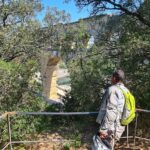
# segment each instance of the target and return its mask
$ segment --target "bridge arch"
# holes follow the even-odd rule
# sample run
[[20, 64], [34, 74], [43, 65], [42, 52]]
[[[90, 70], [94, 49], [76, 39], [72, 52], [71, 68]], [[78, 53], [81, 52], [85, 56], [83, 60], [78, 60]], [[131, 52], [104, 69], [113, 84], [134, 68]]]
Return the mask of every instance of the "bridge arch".
[[[63, 79], [69, 76], [67, 69], [59, 69], [59, 62], [63, 62], [64, 64], [62, 57], [57, 54], [56, 53], [51, 55], [50, 54], [46, 54], [46, 56], [42, 55], [44, 56], [41, 61], [42, 64], [41, 73], [43, 88], [43, 96], [51, 100], [60, 101], [61, 97], [65, 95], [66, 93], [66, 92], [70, 90], [70, 87], [66, 86], [61, 86], [60, 87], [59, 82], [62, 84]], [[62, 74], [63, 72], [63, 75], [59, 75], [57, 74]]]

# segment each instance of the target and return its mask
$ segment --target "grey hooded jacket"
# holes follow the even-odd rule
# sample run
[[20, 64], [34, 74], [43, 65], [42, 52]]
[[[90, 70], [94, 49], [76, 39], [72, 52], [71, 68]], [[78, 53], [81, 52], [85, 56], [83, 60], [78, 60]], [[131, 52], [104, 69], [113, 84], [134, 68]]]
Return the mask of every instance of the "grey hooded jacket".
[[96, 120], [96, 122], [100, 124], [100, 128], [99, 131], [107, 132], [108, 131], [112, 131], [114, 136], [116, 140], [119, 140], [121, 136], [125, 129], [125, 127], [120, 124], [120, 121], [122, 114], [124, 106], [125, 100], [124, 96], [122, 92], [119, 88], [119, 87], [125, 91], [129, 91], [128, 90], [124, 85], [123, 83], [118, 83], [115, 85], [113, 85], [108, 88], [105, 93], [103, 97], [101, 105], [98, 116]]

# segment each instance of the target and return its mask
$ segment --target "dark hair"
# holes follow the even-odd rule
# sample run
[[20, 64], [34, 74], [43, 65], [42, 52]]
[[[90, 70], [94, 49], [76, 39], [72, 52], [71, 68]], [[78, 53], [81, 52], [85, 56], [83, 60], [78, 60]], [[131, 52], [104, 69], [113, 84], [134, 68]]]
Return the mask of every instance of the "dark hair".
[[112, 76], [116, 78], [117, 81], [121, 81], [124, 82], [125, 78], [125, 74], [123, 70], [119, 69], [115, 71]]

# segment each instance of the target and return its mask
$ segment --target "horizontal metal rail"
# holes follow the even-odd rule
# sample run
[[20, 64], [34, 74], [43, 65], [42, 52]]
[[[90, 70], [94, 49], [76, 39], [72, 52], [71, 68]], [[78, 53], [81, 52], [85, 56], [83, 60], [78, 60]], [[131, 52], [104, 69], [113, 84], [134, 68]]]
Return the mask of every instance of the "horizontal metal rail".
[[72, 115], [70, 116], [75, 115], [96, 115], [99, 113], [97, 112], [18, 112], [15, 114], [20, 115], [53, 115], [51, 116], [56, 115], [62, 116], [60, 115], [64, 116], [68, 116]]
[[136, 109], [137, 112], [141, 112], [150, 113], [150, 110], [140, 109]]
[[[77, 115], [96, 115], [99, 113], [97, 112], [7, 112], [3, 114], [0, 116], [0, 119], [2, 119], [6, 117], [7, 117], [7, 115], [11, 116], [16, 115], [53, 115], [51, 116], [56, 115], [61, 115], [59, 116], [63, 115], [61, 116]], [[139, 112], [150, 113], [150, 110], [140, 109], [136, 109], [136, 112]]]
[[28, 143], [44, 143], [55, 142], [53, 143], [58, 142], [64, 143], [69, 141], [70, 142], [75, 142], [75, 140], [70, 140], [56, 139], [51, 139], [47, 140], [43, 140], [31, 141], [13, 141], [10, 143], [14, 144], [18, 144], [25, 143], [23, 144]]
[[148, 141], [150, 142], [150, 139], [145, 138], [136, 136], [134, 137], [137, 139]]

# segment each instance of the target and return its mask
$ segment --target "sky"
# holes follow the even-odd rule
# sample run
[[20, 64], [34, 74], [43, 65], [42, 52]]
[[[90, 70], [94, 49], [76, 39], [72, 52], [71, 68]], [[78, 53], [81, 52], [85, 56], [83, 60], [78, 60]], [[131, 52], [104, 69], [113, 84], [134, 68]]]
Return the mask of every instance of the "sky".
[[43, 18], [46, 11], [46, 7], [56, 7], [60, 10], [64, 10], [71, 15], [71, 22], [73, 22], [77, 21], [82, 18], [86, 18], [89, 17], [90, 13], [88, 9], [89, 8], [84, 8], [83, 10], [79, 10], [79, 7], [78, 9], [76, 5], [75, 7], [75, 3], [74, 0], [69, 1], [71, 2], [65, 3], [64, 4], [64, 0], [41, 0], [42, 2], [42, 4], [44, 7], [43, 11], [38, 14], [37, 18], [38, 18], [41, 22]]

